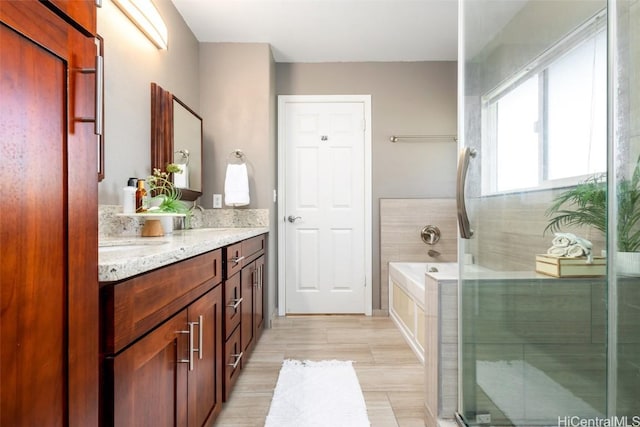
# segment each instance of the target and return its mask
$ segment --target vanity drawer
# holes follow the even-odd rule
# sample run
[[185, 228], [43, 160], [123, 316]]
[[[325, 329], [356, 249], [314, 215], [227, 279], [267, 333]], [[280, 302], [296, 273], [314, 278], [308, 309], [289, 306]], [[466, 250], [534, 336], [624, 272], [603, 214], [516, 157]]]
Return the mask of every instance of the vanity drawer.
[[236, 274], [229, 279], [224, 284], [224, 291], [223, 295], [225, 308], [224, 325], [225, 334], [224, 335], [226, 340], [233, 332], [237, 327], [241, 321], [243, 301], [241, 295], [241, 285], [240, 274]]
[[240, 373], [243, 360], [244, 353], [242, 352], [240, 336], [240, 328], [237, 328], [225, 344], [224, 351], [224, 364], [223, 368], [224, 372], [224, 380], [223, 389], [224, 401], [227, 401], [230, 395], [232, 389]]
[[135, 340], [147, 333], [159, 324], [179, 311], [191, 302], [220, 283], [221, 273], [221, 250], [218, 249], [141, 275], [125, 281], [105, 286], [101, 289], [102, 296], [101, 302], [104, 315], [102, 327], [104, 338], [104, 350], [108, 353], [116, 353]]
[[261, 235], [243, 241], [241, 242], [242, 248], [242, 253], [244, 257], [243, 262], [243, 266], [250, 264], [253, 260], [263, 253], [265, 249], [266, 240], [265, 239], [265, 235]]
[[241, 270], [242, 266], [243, 255], [242, 248], [242, 243], [236, 243], [225, 248], [225, 266], [226, 264], [225, 278], [228, 279], [229, 278]]

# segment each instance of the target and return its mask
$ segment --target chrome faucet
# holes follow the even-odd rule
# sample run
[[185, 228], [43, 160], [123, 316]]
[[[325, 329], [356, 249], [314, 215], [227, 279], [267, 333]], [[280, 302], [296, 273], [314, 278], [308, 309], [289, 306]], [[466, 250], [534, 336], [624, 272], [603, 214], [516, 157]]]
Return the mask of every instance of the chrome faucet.
[[428, 251], [428, 255], [431, 257], [438, 257], [442, 254], [438, 251], [433, 249], [431, 249]]

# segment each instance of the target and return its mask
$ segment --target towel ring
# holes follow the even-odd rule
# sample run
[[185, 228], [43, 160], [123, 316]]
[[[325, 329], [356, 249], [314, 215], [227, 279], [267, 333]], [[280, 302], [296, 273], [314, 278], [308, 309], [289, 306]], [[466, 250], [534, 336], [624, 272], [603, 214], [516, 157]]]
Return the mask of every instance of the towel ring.
[[246, 159], [246, 157], [244, 153], [239, 149], [234, 149], [229, 155], [226, 161], [230, 164], [241, 164], [245, 163]]

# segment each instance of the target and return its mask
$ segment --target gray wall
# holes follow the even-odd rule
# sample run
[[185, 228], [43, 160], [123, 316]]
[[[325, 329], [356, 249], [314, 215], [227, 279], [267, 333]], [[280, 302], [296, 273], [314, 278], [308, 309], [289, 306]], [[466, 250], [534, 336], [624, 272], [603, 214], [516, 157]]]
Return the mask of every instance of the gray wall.
[[270, 147], [271, 115], [271, 82], [270, 65], [272, 61], [270, 45], [262, 43], [201, 43], [200, 48], [200, 88], [202, 113], [205, 118], [204, 125], [205, 162], [203, 196], [201, 203], [204, 207], [212, 207], [212, 193], [224, 193], [224, 181], [227, 162], [230, 153], [235, 149], [241, 149], [245, 154], [250, 177], [251, 208], [270, 208], [273, 204], [272, 197], [275, 181], [271, 179], [275, 165], [275, 147]]
[[170, 0], [156, 0], [155, 3], [169, 30], [168, 50], [158, 50], [110, 0], [103, 1], [103, 8], [98, 8], [97, 25], [98, 33], [104, 38], [105, 90], [105, 178], [99, 185], [99, 204], [121, 204], [122, 191], [128, 177], [147, 177], [150, 173], [150, 82], [156, 82], [179, 98], [195, 111], [199, 113], [198, 42]]
[[391, 144], [388, 137], [395, 134], [456, 134], [456, 62], [375, 63], [316, 63], [310, 64], [276, 63], [277, 95], [371, 94], [372, 98], [372, 133], [373, 293], [373, 309], [386, 311], [387, 307], [381, 307], [380, 290], [380, 277], [379, 198], [440, 198], [453, 197], [455, 193], [456, 147], [455, 142], [420, 142]]
[[276, 268], [276, 205], [273, 200], [273, 191], [276, 187], [275, 87], [274, 64], [269, 44], [260, 43], [201, 43], [200, 48], [199, 82], [202, 112], [204, 124], [204, 149], [203, 196], [199, 202], [205, 207], [211, 208], [213, 193], [223, 194], [226, 166], [231, 152], [237, 148], [243, 151], [249, 171], [251, 208], [269, 209], [270, 224], [269, 251], [271, 256], [268, 261], [269, 291], [266, 317], [271, 318], [275, 308], [277, 283]]

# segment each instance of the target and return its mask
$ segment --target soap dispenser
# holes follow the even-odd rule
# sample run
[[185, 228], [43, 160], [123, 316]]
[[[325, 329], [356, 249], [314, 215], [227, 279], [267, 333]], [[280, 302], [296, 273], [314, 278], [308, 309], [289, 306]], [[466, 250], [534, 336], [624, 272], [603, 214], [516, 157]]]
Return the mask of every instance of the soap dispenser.
[[136, 207], [136, 184], [137, 180], [134, 178], [129, 178], [127, 186], [123, 188], [123, 213], [128, 214], [135, 213]]

